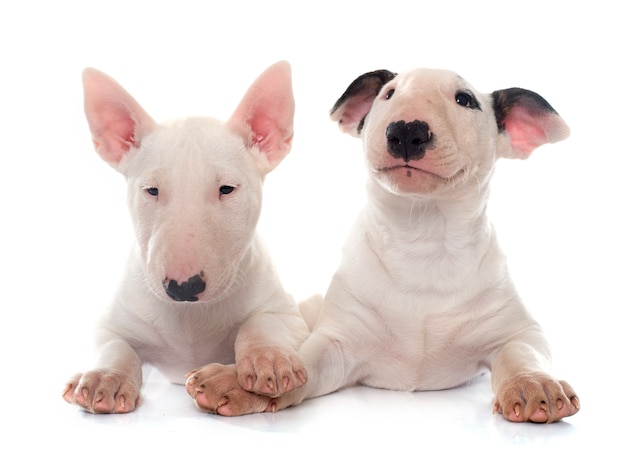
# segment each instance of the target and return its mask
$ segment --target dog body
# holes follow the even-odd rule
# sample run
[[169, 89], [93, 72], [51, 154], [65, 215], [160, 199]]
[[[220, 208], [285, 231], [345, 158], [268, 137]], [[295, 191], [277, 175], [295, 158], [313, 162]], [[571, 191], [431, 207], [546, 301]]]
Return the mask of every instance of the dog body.
[[[381, 203], [382, 209], [366, 209], [356, 223], [344, 249], [342, 262], [329, 287], [321, 320], [317, 328], [322, 338], [338, 342], [343, 358], [345, 384], [362, 383], [369, 386], [408, 391], [445, 389], [465, 383], [489, 368], [488, 349], [501, 344], [503, 335], [494, 333], [494, 329], [481, 328], [476, 322], [486, 320], [513, 295], [513, 288], [500, 282], [504, 261], [498, 250], [493, 248], [495, 238], [483, 234], [464, 238], [448, 233], [460, 226], [452, 224], [432, 212], [429, 207], [416, 205], [408, 199], [403, 211], [398, 210], [397, 198], [379, 185], [373, 183], [367, 188], [370, 195], [377, 193], [378, 199], [392, 201], [396, 204], [391, 211]], [[495, 267], [483, 271], [477, 267], [485, 256]], [[489, 230], [489, 226], [477, 221], [470, 229], [483, 232]], [[447, 267], [432, 260], [449, 254]], [[406, 251], [406, 244], [421, 244], [422, 247]], [[495, 340], [487, 341], [484, 335], [491, 335]], [[483, 289], [489, 283], [490, 291]]]
[[[312, 333], [298, 352], [310, 376], [307, 385], [261, 403], [256, 396], [242, 391], [219, 393], [225, 379], [234, 379], [233, 369], [213, 365], [189, 379], [186, 386], [198, 405], [228, 415], [281, 408], [358, 383], [376, 387], [408, 391], [443, 389], [463, 384], [490, 369], [495, 397], [494, 409], [513, 421], [551, 422], [575, 413], [580, 403], [570, 386], [549, 376], [550, 350], [540, 328], [524, 308], [507, 271], [506, 260], [497, 243], [496, 236], [486, 216], [489, 181], [498, 157], [525, 158], [538, 146], [566, 138], [570, 130], [550, 105], [535, 93], [515, 88], [482, 95], [455, 73], [422, 68], [397, 75], [385, 70], [365, 74], [353, 82], [333, 108], [332, 115], [342, 130], [362, 139], [368, 168], [367, 203], [344, 246], [342, 260], [324, 299], [323, 309]], [[206, 396], [207, 388], [199, 395], [192, 390], [200, 384], [218, 391], [213, 397]]]
[[295, 351], [309, 333], [294, 300], [283, 290], [268, 253], [255, 231], [261, 208], [262, 186], [265, 175], [278, 165], [291, 148], [294, 107], [289, 64], [281, 61], [264, 72], [252, 85], [227, 123], [212, 118], [192, 118], [158, 125], [122, 87], [103, 73], [90, 69], [84, 72], [85, 110], [98, 154], [127, 178], [129, 207], [137, 239], [116, 297], [97, 329], [99, 359], [94, 369], [71, 379], [64, 392], [64, 399], [94, 413], [127, 412], [138, 406], [142, 364], [151, 363], [175, 383], [184, 383], [186, 371], [209, 362], [236, 363], [241, 376], [254, 382], [256, 391], [264, 392], [264, 384], [300, 386], [307, 377]]

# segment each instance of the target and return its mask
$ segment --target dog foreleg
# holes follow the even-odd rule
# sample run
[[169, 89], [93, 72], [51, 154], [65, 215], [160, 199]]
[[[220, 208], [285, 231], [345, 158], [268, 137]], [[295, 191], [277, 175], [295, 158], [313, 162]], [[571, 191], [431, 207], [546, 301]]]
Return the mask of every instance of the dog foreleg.
[[266, 410], [273, 412], [298, 404], [307, 399], [313, 398], [331, 393], [345, 386], [352, 385], [357, 382], [357, 370], [345, 357], [343, 349], [337, 340], [325, 334], [321, 331], [315, 331], [303, 344], [298, 353], [308, 373], [308, 379], [307, 384], [271, 399]]
[[492, 362], [492, 385], [495, 395], [494, 412], [500, 412], [508, 421], [519, 422], [528, 421], [544, 423], [554, 422], [576, 413], [580, 407], [578, 397], [568, 383], [556, 379], [549, 374], [550, 356], [548, 345], [539, 327], [536, 324], [527, 330], [518, 334], [499, 349]]
[[[210, 364], [187, 374], [186, 388], [198, 407], [206, 411], [227, 416], [235, 416], [267, 411], [274, 412], [300, 403], [304, 400], [333, 392], [347, 384], [343, 353], [338, 344], [322, 334], [314, 333], [305, 342], [298, 353], [308, 374], [307, 383], [275, 397], [261, 395], [243, 389], [238, 380], [238, 367], [232, 365]], [[245, 383], [249, 383], [246, 376]]]
[[67, 402], [78, 405], [87, 411], [93, 413], [124, 413], [132, 411], [140, 404], [140, 389], [142, 382], [141, 362], [138, 356], [131, 346], [124, 340], [118, 338], [109, 340], [101, 345], [98, 359], [94, 369], [75, 376], [68, 382], [63, 393], [63, 397]]
[[284, 392], [293, 390], [305, 384], [307, 380], [307, 373], [298, 356], [297, 350], [308, 334], [307, 325], [299, 314], [266, 312], [253, 315], [243, 324], [238, 333], [235, 346], [236, 363], [239, 383], [245, 390], [272, 397], [278, 396]]
[[306, 399], [313, 398], [331, 393], [345, 386], [352, 385], [357, 382], [356, 370], [345, 355], [343, 349], [338, 340], [323, 333], [321, 329], [312, 333], [300, 349], [299, 354], [309, 374], [309, 382], [302, 388], [286, 394], [273, 401], [273, 406], [269, 406], [271, 410], [277, 410], [300, 403]]

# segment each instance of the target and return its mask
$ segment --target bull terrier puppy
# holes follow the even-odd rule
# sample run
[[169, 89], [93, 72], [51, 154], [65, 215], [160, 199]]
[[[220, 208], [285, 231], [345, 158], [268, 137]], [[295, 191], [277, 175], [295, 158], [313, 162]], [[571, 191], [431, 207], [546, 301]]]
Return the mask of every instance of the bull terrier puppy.
[[[356, 384], [405, 391], [436, 390], [459, 386], [490, 369], [495, 396], [494, 409], [510, 421], [554, 422], [579, 411], [579, 399], [569, 384], [553, 377], [549, 371], [550, 349], [541, 329], [525, 308], [513, 284], [486, 212], [490, 178], [499, 157], [525, 159], [540, 145], [559, 141], [569, 136], [569, 128], [553, 108], [538, 94], [518, 87], [482, 94], [456, 73], [442, 70], [418, 69], [398, 74], [383, 70], [362, 75], [351, 84], [330, 112], [343, 131], [362, 139], [368, 173], [366, 204], [343, 248], [343, 259], [327, 291], [317, 325], [298, 353], [310, 377], [307, 385], [264, 399], [237, 387], [236, 367], [215, 364], [190, 374], [186, 388], [199, 407], [228, 416], [282, 408]], [[248, 384], [245, 390], [256, 391]]]
[[293, 299], [283, 289], [269, 255], [255, 231], [261, 210], [262, 186], [266, 174], [275, 168], [290, 151], [293, 133], [294, 104], [289, 63], [280, 62], [270, 67], [253, 83], [228, 121], [224, 122], [211, 118], [190, 118], [165, 124], [157, 124], [115, 80], [92, 68], [83, 73], [86, 115], [97, 153], [128, 180], [128, 203], [137, 239], [115, 299], [98, 326], [96, 334], [99, 356], [93, 369], [72, 377], [62, 394], [65, 400], [93, 413], [127, 413], [139, 406], [143, 364], [152, 364], [174, 383], [184, 383], [188, 370], [210, 362], [235, 363], [244, 383], [250, 383], [254, 390], [270, 396], [302, 385], [308, 377], [295, 351], [310, 332]]

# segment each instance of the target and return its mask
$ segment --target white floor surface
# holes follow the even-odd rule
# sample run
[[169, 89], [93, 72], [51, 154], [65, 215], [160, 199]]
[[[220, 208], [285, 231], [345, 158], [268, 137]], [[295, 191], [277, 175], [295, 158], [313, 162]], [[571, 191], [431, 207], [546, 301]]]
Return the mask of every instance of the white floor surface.
[[46, 393], [38, 389], [31, 376], [25, 389], [31, 402], [24, 404], [15, 399], [7, 402], [5, 429], [0, 457], [11, 458], [10, 464], [55, 464], [72, 465], [95, 464], [171, 464], [175, 463], [280, 465], [295, 464], [472, 464], [563, 464], [573, 461], [603, 465], [624, 464], [622, 453], [623, 432], [616, 416], [603, 409], [603, 401], [590, 385], [580, 387], [583, 409], [574, 417], [551, 425], [513, 424], [490, 412], [492, 400], [489, 375], [483, 376], [468, 386], [440, 392], [409, 393], [380, 390], [364, 387], [350, 388], [274, 414], [266, 413], [234, 418], [227, 418], [199, 412], [182, 386], [173, 385], [164, 380], [156, 370], [147, 369], [143, 405], [133, 413], [122, 415], [92, 415], [64, 403], [59, 396], [50, 396], [50, 387], [44, 385]]

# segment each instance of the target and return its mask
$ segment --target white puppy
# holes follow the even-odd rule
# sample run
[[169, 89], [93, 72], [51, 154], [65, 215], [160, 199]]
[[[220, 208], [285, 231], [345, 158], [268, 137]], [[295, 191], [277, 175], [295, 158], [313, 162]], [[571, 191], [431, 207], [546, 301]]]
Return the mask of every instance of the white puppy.
[[127, 178], [129, 206], [137, 240], [116, 298], [97, 329], [99, 357], [94, 369], [71, 378], [63, 393], [64, 399], [94, 413], [121, 413], [131, 411], [139, 404], [143, 362], [154, 365], [174, 383], [184, 383], [187, 371], [208, 362], [235, 363], [243, 380], [260, 393], [271, 394], [298, 387], [306, 381], [306, 373], [295, 352], [309, 333], [293, 299], [284, 292], [271, 261], [255, 231], [261, 208], [262, 186], [265, 175], [277, 166], [291, 149], [294, 108], [290, 66], [281, 61], [266, 70], [250, 88], [227, 123], [209, 118], [191, 118], [162, 125], [156, 123], [120, 85], [98, 70], [88, 69], [83, 74], [86, 114], [97, 153]]
[[[538, 146], [568, 137], [568, 126], [545, 100], [533, 92], [517, 88], [481, 94], [454, 72], [422, 69], [396, 75], [384, 70], [365, 74], [353, 82], [333, 108], [332, 115], [343, 131], [362, 138], [369, 175], [367, 186], [368, 201], [344, 247], [343, 260], [330, 285], [317, 326], [299, 351], [310, 378], [305, 386], [265, 401], [234, 386], [234, 368], [213, 365], [193, 374], [186, 386], [200, 407], [227, 415], [278, 409], [358, 383], [376, 387], [408, 391], [444, 389], [461, 385], [491, 369], [495, 398], [494, 409], [512, 421], [552, 422], [578, 412], [579, 400], [569, 385], [548, 375], [549, 349], [539, 326], [526, 311], [509, 276], [505, 260], [486, 215], [489, 182], [498, 157], [525, 158]], [[192, 390], [198, 384], [205, 386], [201, 400]], [[231, 391], [219, 391], [229, 385]]]

